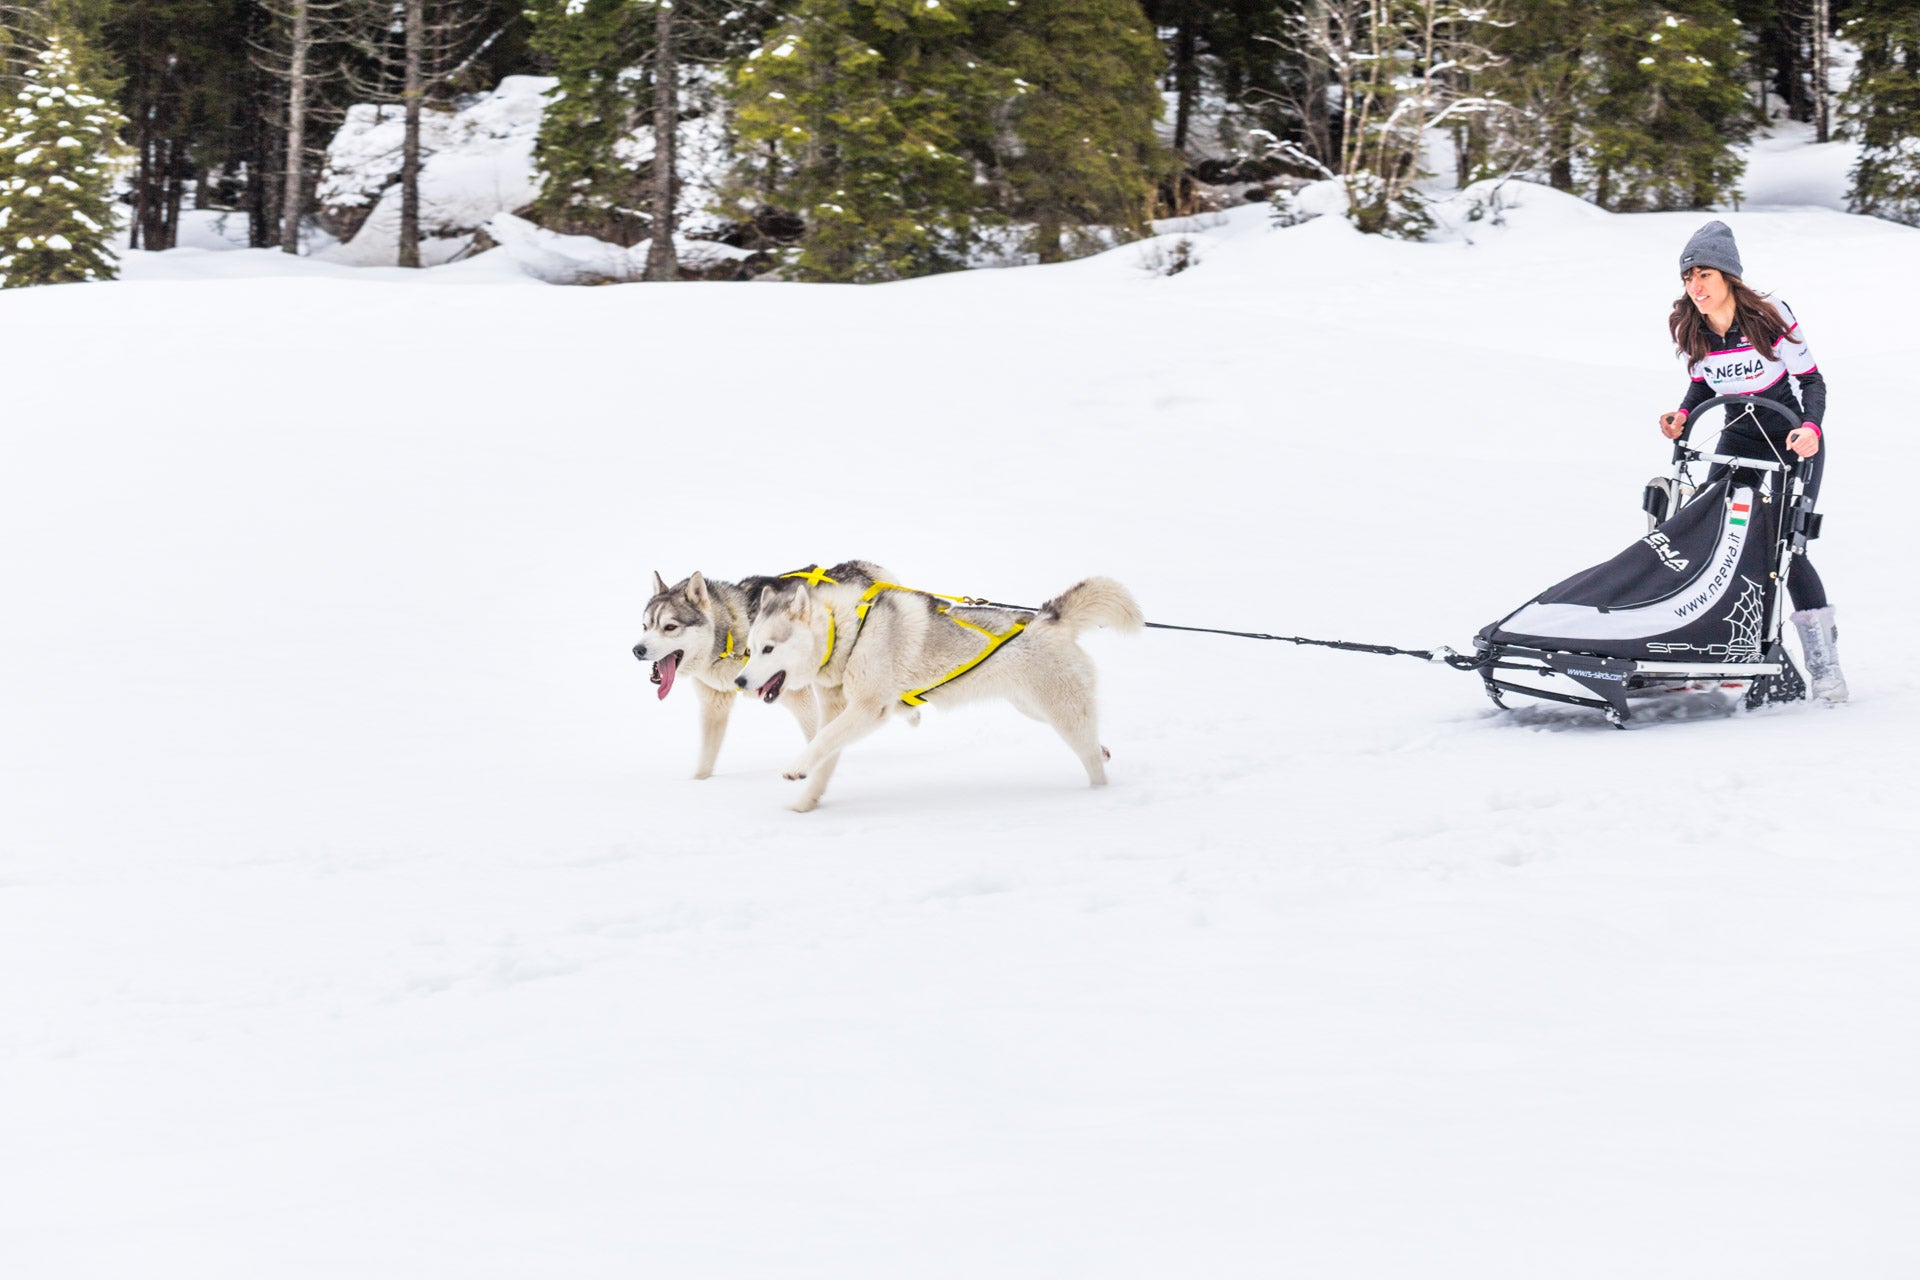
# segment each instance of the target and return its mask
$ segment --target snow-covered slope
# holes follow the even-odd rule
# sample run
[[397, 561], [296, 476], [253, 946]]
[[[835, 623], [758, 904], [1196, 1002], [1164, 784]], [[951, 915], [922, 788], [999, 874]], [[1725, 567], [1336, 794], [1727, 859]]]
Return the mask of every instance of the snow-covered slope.
[[889, 728], [851, 752], [818, 813], [790, 815], [778, 772], [799, 741], [785, 715], [742, 705], [717, 777], [692, 783], [693, 703], [658, 700], [631, 655], [650, 571], [729, 576], [861, 555], [928, 589], [1034, 601], [1096, 571], [1129, 583], [1155, 620], [1418, 644], [1451, 642], [1639, 533], [1638, 486], [1667, 456], [1651, 422], [1683, 389], [1661, 332], [1690, 215], [1615, 217], [1531, 188], [1503, 226], [1442, 246], [1366, 241], [1332, 218], [1276, 233], [1251, 209], [1194, 236], [1201, 265], [1170, 279], [1139, 270], [1140, 246], [1075, 263], [857, 289], [764, 284], [547, 289], [480, 260], [410, 277], [251, 254], [136, 255], [124, 283], [0, 296], [13, 368], [0, 505], [6, 708], [0, 755], [0, 1229], [11, 1275], [67, 1277], [774, 1277], [1897, 1277], [1915, 1270], [1920, 869], [1911, 801], [1916, 682], [1903, 647], [1920, 615], [1902, 579], [1913, 437], [1897, 281], [1920, 273], [1920, 233], [1819, 209], [1731, 215], [1753, 280], [1791, 300], [1834, 387], [1823, 569], [1840, 608], [1853, 704], [1726, 716], [1699, 705], [1627, 734], [1573, 710], [1494, 711], [1471, 678], [1419, 663], [1184, 634], [1095, 635], [1114, 785], [1096, 793], [1048, 731], [996, 706]]
[[1848, 207], [1847, 193], [1859, 153], [1859, 142], [1841, 139], [1817, 144], [1813, 125], [1778, 119], [1753, 141], [1748, 151], [1748, 169], [1741, 183], [1744, 206], [1754, 208], [1824, 207], [1845, 211]]

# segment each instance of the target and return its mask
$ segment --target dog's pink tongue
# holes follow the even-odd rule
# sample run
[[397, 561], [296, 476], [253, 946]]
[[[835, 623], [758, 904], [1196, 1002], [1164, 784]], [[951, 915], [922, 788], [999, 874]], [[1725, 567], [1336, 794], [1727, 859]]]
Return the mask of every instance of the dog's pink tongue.
[[671, 690], [677, 668], [678, 654], [671, 654], [660, 660], [658, 664], [658, 669], [660, 680], [658, 698], [664, 700]]

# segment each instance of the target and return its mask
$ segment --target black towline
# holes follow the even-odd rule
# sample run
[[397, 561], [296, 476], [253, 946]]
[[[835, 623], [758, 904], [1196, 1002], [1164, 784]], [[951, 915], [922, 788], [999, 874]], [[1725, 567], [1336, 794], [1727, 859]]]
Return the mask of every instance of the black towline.
[[[1491, 658], [1466, 656], [1444, 646], [1440, 650], [1412, 649], [1350, 641], [1276, 635], [1264, 633], [1151, 622], [1145, 622], [1146, 628], [1220, 635], [1389, 656], [1409, 656], [1428, 662], [1441, 661], [1455, 670], [1474, 671], [1489, 665]], [[970, 598], [965, 603], [972, 606], [1037, 613], [1038, 609]]]

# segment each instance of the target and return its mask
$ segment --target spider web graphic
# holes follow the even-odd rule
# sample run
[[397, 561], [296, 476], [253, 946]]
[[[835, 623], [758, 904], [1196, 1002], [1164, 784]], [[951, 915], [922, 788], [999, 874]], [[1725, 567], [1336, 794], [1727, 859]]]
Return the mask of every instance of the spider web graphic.
[[1742, 580], [1745, 586], [1725, 620], [1729, 623], [1730, 633], [1726, 648], [1728, 658], [1737, 661], [1757, 661], [1762, 657], [1761, 635], [1764, 623], [1763, 591], [1756, 581], [1743, 575]]

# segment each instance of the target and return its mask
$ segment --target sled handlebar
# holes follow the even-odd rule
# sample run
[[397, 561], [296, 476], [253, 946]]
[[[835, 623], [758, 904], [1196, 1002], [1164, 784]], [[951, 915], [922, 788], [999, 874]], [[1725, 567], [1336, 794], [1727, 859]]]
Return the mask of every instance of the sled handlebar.
[[1727, 458], [1723, 455], [1707, 455], [1688, 444], [1689, 434], [1695, 421], [1702, 412], [1716, 406], [1738, 404], [1749, 409], [1762, 408], [1777, 414], [1786, 420], [1790, 429], [1803, 425], [1798, 417], [1782, 403], [1755, 395], [1718, 395], [1710, 398], [1699, 405], [1689, 414], [1679, 437], [1675, 438], [1673, 461], [1677, 464], [1689, 454], [1710, 462], [1733, 461], [1751, 464], [1752, 460]]
[[1751, 471], [1782, 472], [1788, 470], [1787, 466], [1781, 463], [1736, 455], [1697, 452], [1689, 446], [1683, 446], [1687, 456], [1694, 460], [1704, 462], [1710, 465], [1724, 465]]

